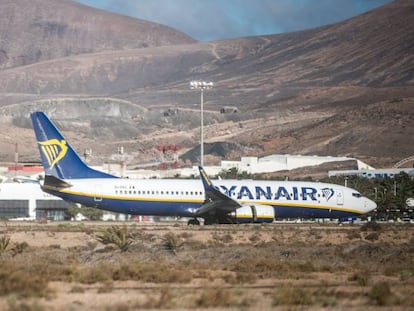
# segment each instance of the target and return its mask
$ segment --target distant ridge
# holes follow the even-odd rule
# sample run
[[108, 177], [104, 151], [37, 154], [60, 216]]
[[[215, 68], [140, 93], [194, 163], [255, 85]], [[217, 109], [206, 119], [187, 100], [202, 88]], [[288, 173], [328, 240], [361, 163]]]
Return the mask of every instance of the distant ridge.
[[[184, 35], [162, 26], [96, 10], [69, 1], [34, 0], [43, 5], [37, 10], [32, 9], [21, 24], [34, 33], [18, 34], [13, 28], [1, 34], [9, 43], [3, 65], [16, 60], [15, 67], [0, 68], [0, 159], [13, 159], [15, 140], [19, 138], [19, 154], [30, 159], [36, 152], [27, 112], [39, 109], [44, 110], [67, 131], [72, 131], [79, 148], [96, 148], [96, 162], [117, 157], [114, 146], [123, 145], [131, 162], [154, 161], [151, 150], [162, 144], [179, 144], [183, 154], [197, 146], [200, 132], [199, 92], [188, 88], [191, 80], [214, 81], [214, 87], [205, 93], [205, 142], [221, 146], [231, 142], [233, 147], [220, 150], [220, 154], [211, 153], [212, 159], [224, 158], [231, 159], [243, 156], [263, 156], [275, 153], [291, 153], [357, 157], [375, 167], [394, 164], [403, 158], [413, 155], [414, 131], [414, 0], [400, 0], [340, 23], [298, 32], [199, 43]], [[20, 51], [25, 55], [45, 47], [30, 64], [17, 65]], [[12, 1], [0, 0], [0, 15], [8, 21], [13, 15], [4, 13], [5, 4], [18, 10]], [[228, 106], [237, 107], [237, 113], [220, 113], [220, 108]], [[56, 23], [72, 16], [76, 17], [62, 29]], [[69, 55], [54, 55], [55, 44], [60, 54], [68, 47]], [[113, 34], [125, 29], [125, 38], [115, 38]], [[43, 43], [45, 34], [52, 49], [48, 50]], [[67, 31], [79, 28], [83, 36]], [[33, 19], [32, 15], [41, 20], [40, 27]], [[18, 0], [21, 5], [27, 5], [29, 0]], [[56, 8], [53, 15], [49, 14], [50, 7]], [[61, 33], [66, 37], [65, 42], [59, 38]], [[100, 27], [110, 27], [100, 33]], [[110, 18], [111, 26], [105, 24]]]
[[195, 42], [191, 37], [169, 27], [154, 23], [107, 12], [86, 6], [70, 0], [0, 0], [0, 36], [1, 40], [0, 51], [0, 69], [9, 68], [72, 55], [105, 51], [179, 44]]

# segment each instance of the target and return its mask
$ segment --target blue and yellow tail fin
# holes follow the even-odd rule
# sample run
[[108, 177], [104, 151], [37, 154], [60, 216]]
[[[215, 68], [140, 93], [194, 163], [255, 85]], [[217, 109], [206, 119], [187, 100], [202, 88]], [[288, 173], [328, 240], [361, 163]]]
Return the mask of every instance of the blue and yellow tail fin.
[[33, 112], [31, 115], [32, 122], [36, 137], [42, 162], [46, 175], [52, 175], [61, 179], [101, 178], [114, 178], [115, 176], [102, 172], [96, 170], [91, 168], [85, 164], [44, 112]]

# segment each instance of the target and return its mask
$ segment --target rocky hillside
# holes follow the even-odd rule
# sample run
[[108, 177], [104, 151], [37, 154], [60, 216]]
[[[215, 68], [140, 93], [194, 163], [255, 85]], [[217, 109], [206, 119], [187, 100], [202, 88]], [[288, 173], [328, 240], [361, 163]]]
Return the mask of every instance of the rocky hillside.
[[89, 7], [70, 0], [0, 0], [0, 36], [1, 40], [0, 53], [0, 68], [2, 69], [26, 65], [57, 58], [80, 54], [106, 51], [169, 45], [196, 42], [191, 37], [162, 25], [115, 14]]
[[[14, 142], [18, 136], [22, 159], [37, 157], [33, 136], [28, 121], [28, 112], [38, 109], [47, 111], [74, 140], [72, 144], [82, 150], [87, 147], [95, 149], [95, 162], [111, 158], [119, 144], [125, 147], [129, 163], [152, 161], [157, 156], [151, 151], [161, 144], [176, 144], [181, 146], [180, 152], [184, 153], [197, 146], [199, 138], [199, 92], [189, 89], [189, 81], [196, 79], [215, 82], [214, 88], [205, 92], [205, 139], [207, 143], [234, 143], [238, 150], [206, 158], [213, 162], [223, 158], [237, 158], [244, 155], [265, 155], [273, 152], [332, 155], [354, 155], [377, 167], [388, 166], [413, 153], [414, 137], [414, 31], [414, 2], [407, 0], [400, 0], [362, 15], [337, 24], [300, 32], [202, 43], [193, 43], [190, 38], [176, 32], [176, 40], [165, 42], [172, 30], [158, 25], [108, 13], [82, 6], [70, 1], [35, 0], [46, 4], [67, 5], [77, 9], [85, 16], [92, 12], [102, 16], [109, 16], [120, 23], [145, 23], [148, 30], [158, 26], [159, 32], [152, 34], [149, 30], [142, 33], [149, 36], [147, 45], [130, 46], [135, 43], [124, 29], [119, 32], [125, 35], [125, 44], [118, 48], [110, 39], [106, 49], [94, 42], [92, 51], [83, 50], [68, 57], [51, 56], [43, 61], [0, 70], [0, 104], [2, 134], [16, 132], [16, 135], [0, 135], [1, 159], [13, 159]], [[238, 108], [232, 113], [220, 113], [220, 109], [227, 106]], [[103, 29], [101, 34], [110, 35], [111, 31]]]

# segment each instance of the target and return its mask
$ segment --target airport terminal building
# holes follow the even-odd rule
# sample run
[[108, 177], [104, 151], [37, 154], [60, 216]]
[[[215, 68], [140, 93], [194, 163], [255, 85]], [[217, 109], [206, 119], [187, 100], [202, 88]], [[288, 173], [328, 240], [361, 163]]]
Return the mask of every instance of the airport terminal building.
[[66, 215], [66, 211], [72, 204], [61, 199], [43, 192], [38, 183], [10, 183], [0, 183], [0, 219], [11, 219], [34, 220], [38, 219], [53, 220], [65, 220]]

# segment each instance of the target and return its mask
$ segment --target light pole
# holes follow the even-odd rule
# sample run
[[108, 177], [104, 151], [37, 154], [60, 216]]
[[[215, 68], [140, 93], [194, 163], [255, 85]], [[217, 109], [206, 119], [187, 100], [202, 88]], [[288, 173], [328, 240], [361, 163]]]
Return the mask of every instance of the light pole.
[[197, 81], [191, 81], [190, 84], [190, 88], [193, 89], [200, 89], [201, 93], [201, 97], [200, 99], [201, 103], [200, 116], [201, 121], [199, 122], [201, 123], [200, 130], [200, 165], [203, 166], [204, 164], [203, 158], [204, 156], [204, 149], [203, 128], [204, 124], [203, 113], [204, 108], [203, 107], [203, 96], [204, 90], [209, 89], [213, 87], [213, 82]]

